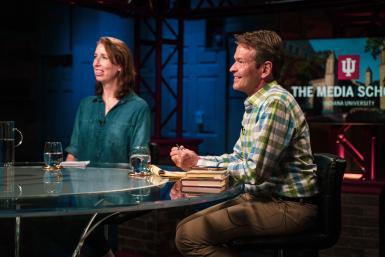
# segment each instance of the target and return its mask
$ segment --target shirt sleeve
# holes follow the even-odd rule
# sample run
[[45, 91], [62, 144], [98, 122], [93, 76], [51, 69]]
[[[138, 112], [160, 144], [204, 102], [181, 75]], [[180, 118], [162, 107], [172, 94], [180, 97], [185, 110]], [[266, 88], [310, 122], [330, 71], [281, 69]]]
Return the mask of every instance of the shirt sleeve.
[[200, 156], [200, 158], [198, 161], [197, 165], [200, 166], [209, 166], [224, 167], [228, 167], [231, 162], [237, 162], [242, 159], [242, 154], [240, 145], [240, 139], [238, 139], [233, 149], [233, 153], [229, 154], [224, 154], [220, 156]]
[[78, 157], [78, 149], [79, 131], [79, 124], [80, 120], [81, 104], [79, 106], [76, 114], [72, 132], [70, 143], [70, 145], [65, 148], [65, 150], [66, 152], [71, 154], [76, 157]]
[[151, 121], [150, 114], [150, 110], [148, 106], [147, 105], [143, 105], [143, 107], [139, 109], [137, 115], [137, 119], [133, 128], [132, 134], [130, 140], [130, 151], [133, 147], [143, 145], [148, 145], [150, 140]]
[[294, 130], [294, 122], [289, 110], [282, 101], [278, 99], [274, 99], [265, 103], [261, 106], [260, 115], [253, 113], [255, 116], [254, 123], [249, 125], [241, 135], [235, 146], [233, 154], [220, 156], [215, 160], [227, 162], [226, 168], [235, 176], [249, 184], [259, 184], [264, 182], [266, 178], [270, 178], [272, 171], [277, 170], [278, 166], [279, 160], [284, 154], [285, 149], [289, 146]]

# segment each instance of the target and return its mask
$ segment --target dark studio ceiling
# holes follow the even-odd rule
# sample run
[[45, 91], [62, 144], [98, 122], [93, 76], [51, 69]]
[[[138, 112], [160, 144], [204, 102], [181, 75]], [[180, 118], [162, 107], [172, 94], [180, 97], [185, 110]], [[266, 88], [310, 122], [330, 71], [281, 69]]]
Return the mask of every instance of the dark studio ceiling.
[[[270, 1], [232, 0], [116, 0], [58, 0], [56, 2], [98, 9], [118, 14], [124, 16], [131, 16], [173, 18], [188, 20], [195, 19], [222, 19], [226, 17], [252, 16], [265, 15], [278, 15], [280, 20], [280, 24], [288, 28], [280, 28], [281, 32], [287, 32], [287, 37], [305, 37], [324, 37], [375, 36], [384, 36], [385, 32], [385, 0], [274, 0]], [[295, 31], [290, 32], [290, 27], [295, 27]]]

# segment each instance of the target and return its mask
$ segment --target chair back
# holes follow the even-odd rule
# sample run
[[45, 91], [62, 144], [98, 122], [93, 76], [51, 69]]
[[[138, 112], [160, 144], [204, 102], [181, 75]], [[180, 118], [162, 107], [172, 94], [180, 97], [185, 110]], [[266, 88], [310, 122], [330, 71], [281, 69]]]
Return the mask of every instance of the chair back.
[[346, 161], [335, 155], [326, 153], [316, 153], [314, 156], [317, 167], [318, 186], [320, 193], [318, 207], [318, 219], [316, 231], [311, 233], [315, 236], [315, 243], [317, 243], [319, 248], [326, 248], [330, 247], [336, 243], [339, 237], [341, 229], [341, 191], [343, 176], [346, 165]]
[[158, 144], [154, 142], [150, 142], [149, 145], [150, 152], [151, 156], [151, 163], [157, 165], [155, 164], [159, 164], [159, 157], [160, 153], [159, 146]]
[[327, 153], [316, 153], [314, 157], [317, 168], [318, 187], [320, 192], [318, 200], [318, 219], [314, 227], [301, 233], [289, 235], [278, 235], [240, 238], [231, 242], [232, 247], [240, 250], [251, 249], [279, 249], [283, 250], [294, 249], [311, 249], [315, 250], [328, 248], [334, 245], [337, 241], [339, 237], [341, 228], [341, 189], [343, 177], [346, 165], [346, 161], [335, 155]]

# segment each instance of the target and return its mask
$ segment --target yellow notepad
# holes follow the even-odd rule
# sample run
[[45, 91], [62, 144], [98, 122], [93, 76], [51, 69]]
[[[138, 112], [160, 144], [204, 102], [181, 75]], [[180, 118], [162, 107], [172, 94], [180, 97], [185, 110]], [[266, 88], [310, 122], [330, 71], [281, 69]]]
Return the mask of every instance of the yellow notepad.
[[153, 174], [164, 177], [173, 178], [181, 178], [185, 177], [186, 173], [187, 172], [181, 171], [169, 171], [161, 169], [155, 165], [151, 164], [150, 166], [150, 170]]

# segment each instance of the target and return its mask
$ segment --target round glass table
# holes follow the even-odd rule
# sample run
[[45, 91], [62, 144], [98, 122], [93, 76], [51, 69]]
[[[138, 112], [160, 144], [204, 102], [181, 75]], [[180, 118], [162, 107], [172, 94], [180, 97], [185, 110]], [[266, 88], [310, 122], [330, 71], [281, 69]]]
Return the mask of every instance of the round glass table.
[[[65, 168], [54, 172], [43, 170], [41, 165], [28, 165], [0, 168], [0, 218], [16, 217], [15, 236], [15, 256], [19, 256], [20, 217], [36, 217], [93, 214], [81, 238], [73, 256], [78, 256], [79, 252], [84, 240], [95, 227], [117, 214], [159, 209], [223, 201], [235, 197], [243, 192], [243, 186], [239, 184], [230, 185], [224, 192], [213, 194], [206, 194], [192, 195], [182, 193], [178, 182], [154, 175], [141, 177], [128, 175], [129, 171], [127, 164], [101, 164], [96, 167], [76, 168]], [[96, 215], [104, 215], [98, 222], [94, 222]], [[171, 170], [176, 167], [164, 166], [163, 169]]]

